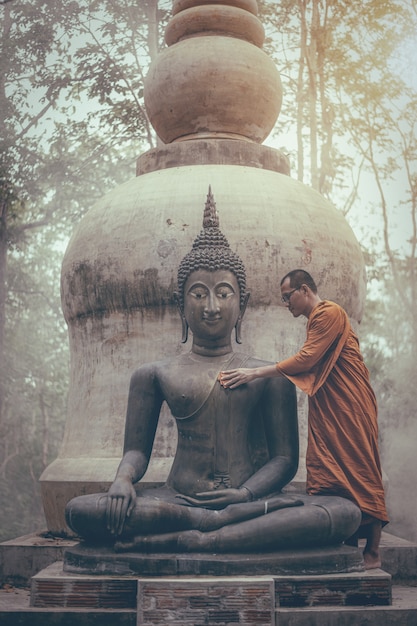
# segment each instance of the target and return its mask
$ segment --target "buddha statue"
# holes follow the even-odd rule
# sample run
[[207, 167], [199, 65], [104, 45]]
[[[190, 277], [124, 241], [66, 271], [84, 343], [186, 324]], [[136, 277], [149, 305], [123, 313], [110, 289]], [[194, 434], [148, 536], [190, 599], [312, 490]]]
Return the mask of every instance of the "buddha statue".
[[[218, 379], [220, 371], [242, 367], [257, 367], [268, 363], [232, 349], [232, 334], [234, 330], [237, 344], [241, 343], [241, 326], [249, 296], [243, 262], [231, 249], [219, 226], [219, 218], [210, 188], [203, 217], [203, 228], [179, 266], [177, 300], [182, 322], [182, 341], [187, 343], [189, 331], [193, 334], [191, 350], [178, 356], [143, 365], [133, 373], [130, 384], [125, 428], [124, 453], [112, 485], [107, 493], [78, 496], [66, 505], [66, 520], [70, 528], [87, 543], [113, 546], [115, 551], [169, 552], [263, 552], [282, 549], [326, 546], [340, 543], [352, 536], [360, 525], [361, 513], [355, 504], [341, 497], [281, 493], [297, 472], [299, 454], [296, 393], [293, 384], [284, 377], [255, 380], [232, 391], [222, 386]], [[165, 485], [154, 489], [140, 484], [149, 462], [161, 408], [164, 400], [170, 408], [178, 429], [178, 444], [172, 467]]]

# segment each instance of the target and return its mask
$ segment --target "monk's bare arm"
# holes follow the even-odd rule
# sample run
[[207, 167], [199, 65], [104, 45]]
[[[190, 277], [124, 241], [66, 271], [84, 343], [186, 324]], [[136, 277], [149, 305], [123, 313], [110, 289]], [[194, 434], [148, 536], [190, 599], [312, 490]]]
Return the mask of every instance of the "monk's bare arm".
[[243, 384], [246, 384], [258, 378], [270, 378], [281, 377], [282, 375], [276, 368], [275, 364], [271, 364], [254, 368], [240, 368], [221, 372], [219, 380], [223, 387], [233, 389]]

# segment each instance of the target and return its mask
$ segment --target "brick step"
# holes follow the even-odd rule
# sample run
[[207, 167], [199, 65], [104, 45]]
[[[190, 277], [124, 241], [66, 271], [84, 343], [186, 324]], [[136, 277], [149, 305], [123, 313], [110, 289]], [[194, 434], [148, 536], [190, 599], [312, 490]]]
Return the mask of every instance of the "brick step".
[[[396, 586], [392, 588], [392, 606], [339, 607], [277, 608], [272, 622], [263, 622], [269, 626], [417, 626], [417, 587]], [[30, 606], [30, 589], [9, 588], [0, 589], [0, 625], [5, 626], [138, 626], [135, 610], [46, 608], [35, 608]], [[170, 626], [180, 626], [174, 622], [169, 621]], [[222, 626], [218, 622], [216, 626]]]
[[315, 607], [293, 608], [277, 608], [275, 624], [281, 626], [417, 626], [417, 587], [393, 585], [392, 590], [392, 604], [388, 606], [345, 607]]
[[31, 585], [31, 606], [39, 607], [136, 609], [146, 611], [150, 607], [157, 623], [162, 623], [167, 616], [166, 607], [175, 613], [184, 612], [191, 615], [194, 609], [199, 617], [206, 612], [223, 610], [231, 614], [238, 624], [239, 614], [259, 609], [261, 604], [268, 611], [277, 607], [391, 605], [391, 576], [382, 570], [317, 575], [219, 576], [164, 576], [142, 577], [71, 573], [64, 571], [62, 562], [56, 562], [34, 576]]

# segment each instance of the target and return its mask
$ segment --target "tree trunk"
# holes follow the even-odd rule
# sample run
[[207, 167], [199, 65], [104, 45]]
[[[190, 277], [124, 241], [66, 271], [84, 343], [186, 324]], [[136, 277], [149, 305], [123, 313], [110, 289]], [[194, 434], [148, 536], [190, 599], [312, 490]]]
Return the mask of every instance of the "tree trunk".
[[4, 343], [5, 335], [6, 311], [7, 283], [7, 254], [8, 250], [7, 237], [7, 223], [6, 219], [7, 213], [7, 200], [2, 199], [1, 203], [0, 230], [0, 426], [3, 421], [4, 401], [6, 388], [5, 383], [5, 347]]
[[[158, 4], [158, 0], [149, 0], [146, 4], [147, 18], [148, 29], [147, 34], [148, 51], [151, 62], [155, 59], [158, 54], [159, 48], [158, 44], [159, 38]], [[148, 141], [151, 147], [153, 145], [151, 126], [149, 119], [147, 117], [148, 125]], [[161, 139], [157, 135], [156, 139], [157, 147], [160, 147], [164, 145]]]
[[304, 182], [304, 156], [303, 133], [304, 92], [304, 72], [307, 47], [306, 3], [305, 0], [299, 0], [300, 22], [300, 48], [297, 83], [297, 118], [296, 122], [297, 134], [297, 175], [299, 181]]
[[[5, 76], [3, 72], [0, 72], [0, 138], [2, 139], [0, 167], [0, 285], [0, 425], [3, 422], [4, 400], [6, 388], [5, 381], [5, 347], [4, 343], [5, 337], [7, 286], [8, 225], [8, 215], [9, 207], [12, 197], [8, 179], [7, 156], [7, 145], [5, 139], [7, 136], [7, 130], [4, 117], [8, 108], [5, 84]], [[6, 4], [3, 9], [2, 40], [2, 54], [5, 54], [11, 26], [10, 9]]]
[[319, 0], [313, 0], [312, 5], [312, 17], [310, 33], [310, 43], [307, 47], [308, 86], [309, 102], [310, 134], [310, 152], [311, 174], [311, 184], [314, 189], [318, 190], [319, 186], [318, 159], [318, 142], [317, 103], [317, 38], [320, 31], [319, 6]]

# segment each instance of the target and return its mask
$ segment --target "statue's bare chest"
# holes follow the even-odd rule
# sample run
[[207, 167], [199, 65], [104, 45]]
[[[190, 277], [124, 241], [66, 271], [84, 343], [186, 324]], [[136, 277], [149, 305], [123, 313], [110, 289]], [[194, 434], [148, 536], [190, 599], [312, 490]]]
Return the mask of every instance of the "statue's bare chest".
[[193, 360], [193, 357], [183, 356], [171, 362], [169, 367], [164, 372], [160, 379], [163, 395], [175, 417], [186, 417], [192, 414], [200, 408], [212, 391], [215, 384], [217, 384], [217, 378], [219, 373], [225, 365], [225, 359], [216, 361], [209, 359]]

